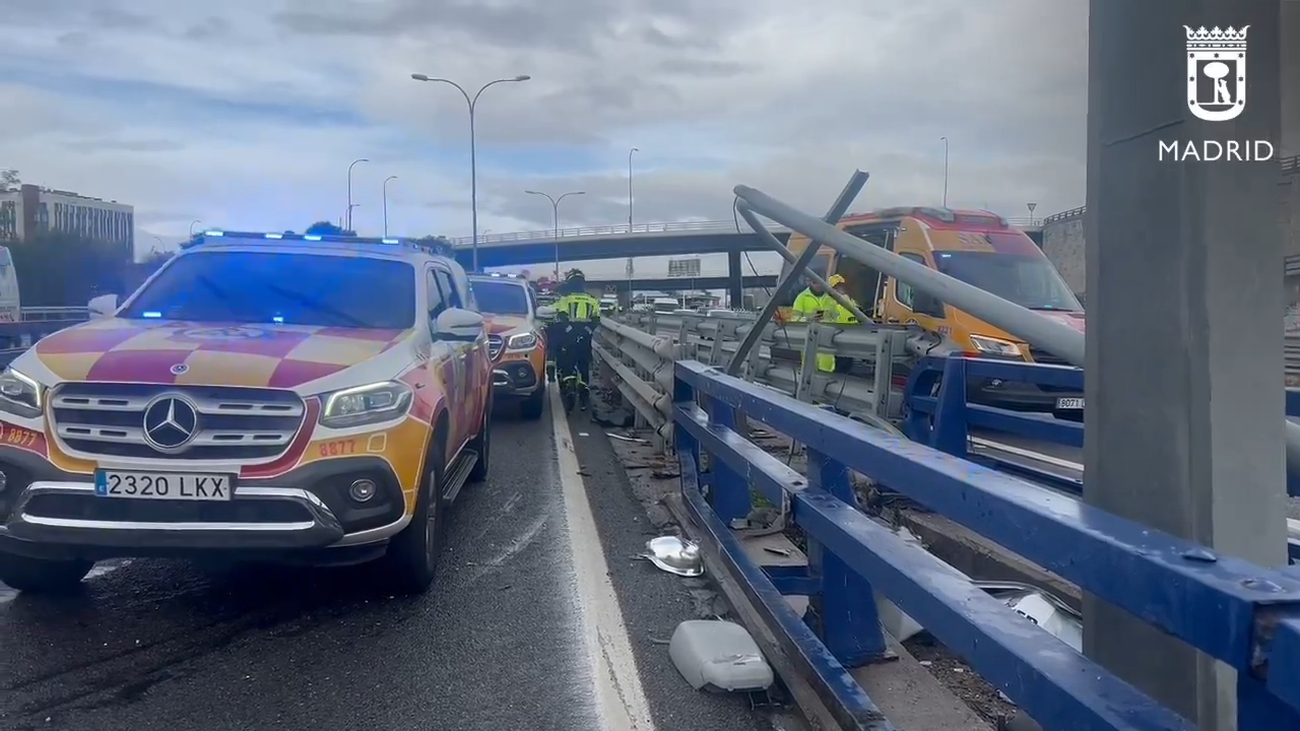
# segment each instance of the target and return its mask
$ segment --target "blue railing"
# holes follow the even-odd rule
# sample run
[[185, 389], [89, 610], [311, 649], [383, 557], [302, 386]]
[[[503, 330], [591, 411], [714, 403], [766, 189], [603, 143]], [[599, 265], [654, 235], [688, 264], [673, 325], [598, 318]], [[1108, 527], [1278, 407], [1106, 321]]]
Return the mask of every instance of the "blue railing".
[[1022, 412], [969, 402], [968, 387], [972, 380], [997, 379], [1010, 384], [1020, 383], [1046, 387], [1064, 392], [1082, 393], [1084, 388], [1083, 370], [1069, 366], [1041, 365], [1022, 362], [960, 357], [942, 358], [923, 358], [911, 371], [905, 390], [906, 413], [903, 428], [909, 438], [948, 453], [1027, 478], [1075, 494], [1082, 494], [1081, 477], [1063, 475], [992, 455], [973, 453], [969, 450], [971, 429], [983, 429], [1046, 443], [1083, 448], [1083, 423], [1055, 418], [1052, 414]]
[[[1238, 670], [1239, 729], [1247, 731], [1300, 728], [1300, 579], [1225, 556], [1081, 503], [1076, 499], [841, 417], [691, 360], [675, 364], [674, 421], [684, 503], [783, 643], [788, 655], [810, 678], [844, 727], [886, 731], [894, 728], [846, 669], [880, 658], [885, 647], [872, 589], [886, 596], [1046, 728], [1110, 731], [1193, 730], [1193, 725], [1002, 605], [950, 566], [857, 509], [848, 470], [856, 471], [1030, 560]], [[808, 537], [808, 568], [766, 567], [750, 559], [728, 526], [751, 510], [751, 489], [789, 510], [789, 517]], [[734, 430], [740, 416], [779, 431], [807, 446], [807, 475], [799, 473]], [[809, 595], [809, 621], [796, 614], [783, 595]]]
[[[905, 390], [906, 411], [903, 428], [909, 438], [953, 455], [1077, 495], [1082, 495], [1082, 475], [1072, 475], [1039, 468], [1021, 461], [999, 458], [996, 453], [971, 452], [971, 429], [980, 429], [1073, 448], [1083, 448], [1084, 428], [1081, 422], [1059, 419], [1049, 414], [1020, 412], [971, 402], [968, 393], [969, 383], [983, 379], [999, 379], [1007, 383], [1024, 383], [1081, 394], [1084, 387], [1084, 371], [1073, 367], [962, 357], [924, 358], [910, 373]], [[1285, 389], [1285, 412], [1290, 417], [1300, 416], [1300, 389]], [[1287, 489], [1289, 496], [1300, 496], [1300, 475], [1287, 473]], [[1300, 562], [1300, 539], [1289, 539], [1288, 546], [1291, 562]]]

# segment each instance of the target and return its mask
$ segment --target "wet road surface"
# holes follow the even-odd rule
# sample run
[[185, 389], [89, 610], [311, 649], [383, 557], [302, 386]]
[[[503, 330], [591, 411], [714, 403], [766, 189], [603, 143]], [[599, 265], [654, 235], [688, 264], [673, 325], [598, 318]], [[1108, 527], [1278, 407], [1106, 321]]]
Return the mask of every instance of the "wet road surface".
[[[497, 420], [490, 480], [464, 489], [453, 511], [436, 589], [422, 598], [393, 598], [367, 583], [367, 568], [205, 570], [186, 563], [139, 560], [103, 567], [73, 599], [17, 596], [0, 586], [0, 728], [87, 731], [210, 729], [329, 731], [333, 729], [574, 731], [607, 727], [594, 699], [592, 662], [582, 640], [588, 622], [569, 538], [569, 518], [560, 487], [550, 413], [539, 422], [519, 422], [511, 413]], [[773, 721], [741, 697], [697, 694], [674, 672], [662, 643], [678, 621], [695, 617], [692, 602], [677, 578], [630, 559], [650, 534], [643, 510], [614, 470], [607, 444], [592, 451], [601, 430], [575, 416], [573, 430], [587, 485], [612, 584], [628, 620], [625, 625], [653, 721], [636, 729], [734, 731], [773, 729]]]

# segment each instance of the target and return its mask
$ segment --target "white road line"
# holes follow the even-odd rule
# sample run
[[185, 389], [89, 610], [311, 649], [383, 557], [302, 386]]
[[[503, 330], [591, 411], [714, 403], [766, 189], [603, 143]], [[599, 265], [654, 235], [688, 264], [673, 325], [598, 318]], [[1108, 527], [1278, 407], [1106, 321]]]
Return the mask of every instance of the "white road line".
[[586, 621], [583, 630], [594, 678], [597, 706], [601, 716], [603, 731], [654, 731], [654, 726], [618, 598], [609, 578], [609, 570], [574, 447], [573, 440], [557, 389], [550, 389], [550, 408], [556, 442], [559, 476], [567, 520], [569, 545], [576, 572], [577, 586]]
[[975, 445], [998, 450], [1010, 454], [1034, 460], [1065, 469], [1076, 471], [1081, 473], [1084, 469], [1083, 465], [1072, 461], [997, 442], [979, 437], [971, 436], [970, 441]]

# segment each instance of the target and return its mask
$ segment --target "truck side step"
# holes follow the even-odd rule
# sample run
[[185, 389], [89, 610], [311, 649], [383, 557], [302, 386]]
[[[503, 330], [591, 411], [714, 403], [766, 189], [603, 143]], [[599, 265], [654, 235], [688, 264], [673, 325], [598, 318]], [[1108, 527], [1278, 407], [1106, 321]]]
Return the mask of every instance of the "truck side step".
[[479, 457], [477, 452], [468, 449], [463, 451], [454, 468], [448, 475], [444, 482], [441, 493], [443, 501], [449, 504], [453, 502], [466, 482]]

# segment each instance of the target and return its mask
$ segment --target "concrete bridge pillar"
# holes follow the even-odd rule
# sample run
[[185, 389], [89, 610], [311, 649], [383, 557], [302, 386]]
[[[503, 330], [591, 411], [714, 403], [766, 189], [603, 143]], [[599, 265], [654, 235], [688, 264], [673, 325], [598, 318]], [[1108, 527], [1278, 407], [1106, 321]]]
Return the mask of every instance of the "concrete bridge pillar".
[[[1267, 566], [1286, 563], [1281, 328], [1275, 313], [1283, 312], [1283, 288], [1278, 269], [1283, 253], [1276, 162], [1211, 162], [1159, 160], [1159, 142], [1273, 140], [1281, 137], [1279, 1], [1241, 3], [1206, 0], [1090, 0], [1090, 19], [1086, 289], [1088, 296], [1085, 473], [1085, 502]], [[1235, 729], [1235, 690], [1232, 672], [1092, 596], [1085, 597], [1085, 653], [1208, 730]], [[1186, 38], [1183, 27], [1248, 26], [1249, 94], [1245, 111], [1233, 121], [1204, 122], [1189, 110]], [[1294, 7], [1288, 14], [1290, 37], [1296, 39]]]

